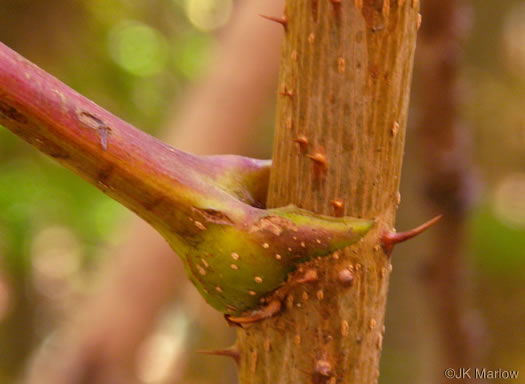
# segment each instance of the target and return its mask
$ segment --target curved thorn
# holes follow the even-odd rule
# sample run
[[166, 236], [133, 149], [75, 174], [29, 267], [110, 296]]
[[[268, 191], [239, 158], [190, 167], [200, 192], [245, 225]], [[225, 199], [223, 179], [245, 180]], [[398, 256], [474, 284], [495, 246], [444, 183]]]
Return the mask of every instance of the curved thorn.
[[284, 96], [291, 98], [293, 98], [293, 91], [290, 90], [289, 91], [285, 85], [282, 91], [281, 89], [278, 93], [279, 95]]
[[306, 151], [309, 141], [305, 135], [300, 135], [293, 139], [294, 142], [298, 144], [301, 151]]
[[281, 24], [285, 30], [286, 32], [287, 28], [287, 22], [288, 22], [287, 18], [283, 16], [282, 18], [270, 16], [260, 14], [259, 16], [268, 20]]
[[420, 234], [433, 225], [442, 218], [443, 215], [438, 215], [419, 226], [411, 230], [403, 232], [398, 233], [390, 231], [384, 231], [381, 237], [381, 242], [383, 249], [387, 255], [390, 255], [394, 246], [399, 243], [403, 242], [412, 238]]
[[325, 169], [327, 168], [328, 164], [326, 157], [322, 150], [318, 150], [311, 154], [307, 154], [306, 157], [313, 161], [315, 165]]

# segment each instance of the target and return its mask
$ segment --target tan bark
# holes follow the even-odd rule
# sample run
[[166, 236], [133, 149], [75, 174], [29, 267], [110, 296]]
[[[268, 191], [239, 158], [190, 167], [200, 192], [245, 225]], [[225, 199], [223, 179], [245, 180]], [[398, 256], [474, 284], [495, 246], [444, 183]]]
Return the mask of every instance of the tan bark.
[[[384, 330], [383, 325], [391, 262], [380, 246], [380, 233], [392, 226], [399, 201], [398, 188], [401, 169], [412, 67], [416, 36], [419, 2], [415, 0], [405, 1], [296, 1], [288, 0], [286, 6], [287, 23], [281, 61], [280, 89], [274, 150], [274, 164], [269, 193], [269, 206], [279, 206], [291, 203], [318, 212], [331, 214], [335, 212], [358, 217], [376, 218], [377, 225], [360, 243], [338, 254], [312, 263], [319, 273], [320, 281], [292, 289], [287, 299], [284, 312], [276, 317], [238, 331], [238, 344], [241, 353], [240, 368], [240, 383], [375, 383], [379, 374], [378, 365]], [[345, 206], [339, 209], [337, 202]]]

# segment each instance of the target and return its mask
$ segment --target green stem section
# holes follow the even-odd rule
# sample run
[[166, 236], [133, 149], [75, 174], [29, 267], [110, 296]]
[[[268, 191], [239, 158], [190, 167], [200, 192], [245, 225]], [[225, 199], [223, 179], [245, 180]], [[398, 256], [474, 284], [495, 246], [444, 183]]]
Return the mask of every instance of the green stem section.
[[318, 270], [319, 282], [295, 287], [289, 293], [282, 315], [239, 331], [240, 367], [241, 384], [270, 383], [376, 383], [379, 373], [379, 360], [384, 331], [383, 327], [390, 266], [390, 261], [381, 248], [379, 238], [382, 231], [393, 226], [399, 198], [398, 190], [403, 153], [412, 67], [417, 30], [419, 2], [378, 0], [350, 1], [289, 1], [286, 6], [287, 23], [282, 51], [278, 109], [272, 174], [270, 181], [268, 206], [277, 206], [292, 203], [315, 212], [377, 219], [378, 224], [359, 243], [328, 258], [312, 262], [309, 266]]

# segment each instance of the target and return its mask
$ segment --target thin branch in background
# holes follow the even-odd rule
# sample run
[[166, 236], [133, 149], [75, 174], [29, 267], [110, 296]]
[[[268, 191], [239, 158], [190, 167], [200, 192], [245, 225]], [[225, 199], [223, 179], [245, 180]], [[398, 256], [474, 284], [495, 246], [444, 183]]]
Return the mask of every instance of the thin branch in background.
[[[440, 336], [444, 367], [470, 367], [474, 360], [473, 337], [476, 325], [469, 321], [468, 278], [465, 244], [466, 221], [473, 197], [474, 181], [471, 162], [471, 141], [470, 132], [461, 117], [461, 84], [460, 71], [462, 44], [470, 24], [468, 6], [463, 2], [452, 0], [427, 0], [422, 3], [423, 20], [417, 52], [418, 96], [421, 119], [418, 123], [418, 137], [421, 150], [420, 155], [423, 173], [421, 182], [427, 202], [432, 213], [443, 213], [443, 225], [437, 229], [431, 243], [428, 263], [425, 267], [424, 282], [431, 297], [432, 308]], [[448, 380], [440, 373], [440, 380]]]

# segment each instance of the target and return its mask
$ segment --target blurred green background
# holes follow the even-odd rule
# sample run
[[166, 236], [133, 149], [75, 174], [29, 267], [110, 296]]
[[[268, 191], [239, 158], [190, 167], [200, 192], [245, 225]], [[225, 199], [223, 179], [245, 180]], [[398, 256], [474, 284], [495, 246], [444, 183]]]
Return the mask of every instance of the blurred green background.
[[[237, 5], [231, 0], [50, 0], [45, 2], [25, 0], [0, 0], [0, 40], [75, 89], [136, 126], [153, 134], [158, 133], [175, 105], [184, 98], [188, 86], [207, 69], [210, 52]], [[465, 48], [463, 114], [473, 134], [473, 147], [479, 183], [476, 205], [469, 220], [469, 248], [474, 306], [483, 322], [482, 343], [489, 367], [519, 369], [525, 381], [525, 111], [525, 1], [501, 0], [496, 2], [473, 2], [473, 26]], [[73, 174], [57, 165], [2, 128], [0, 138], [0, 383], [13, 383], [23, 372], [31, 353], [62, 324], [69, 309], [89, 290], [100, 259], [109, 257], [108, 248], [117, 241], [115, 233], [127, 216], [123, 208]], [[425, 320], [417, 310], [426, 299], [406, 297], [411, 293], [404, 280], [415, 280], [418, 258], [424, 252], [416, 244], [404, 246], [406, 260], [395, 260], [388, 310], [386, 343], [382, 363], [381, 383], [425, 382], [427, 359], [432, 359], [431, 343], [422, 345], [416, 336]], [[408, 228], [421, 208], [411, 180], [417, 177], [417, 158], [412, 154], [415, 140], [409, 127], [399, 228]], [[271, 156], [272, 114], [267, 117], [266, 135], [259, 152]], [[150, 373], [141, 378], [144, 383], [164, 382], [161, 376]], [[187, 332], [182, 314], [172, 332]], [[174, 345], [165, 346], [158, 353], [183, 347]], [[164, 358], [176, 359], [177, 353], [163, 353]], [[412, 112], [417, 114], [417, 99], [413, 99]]]

